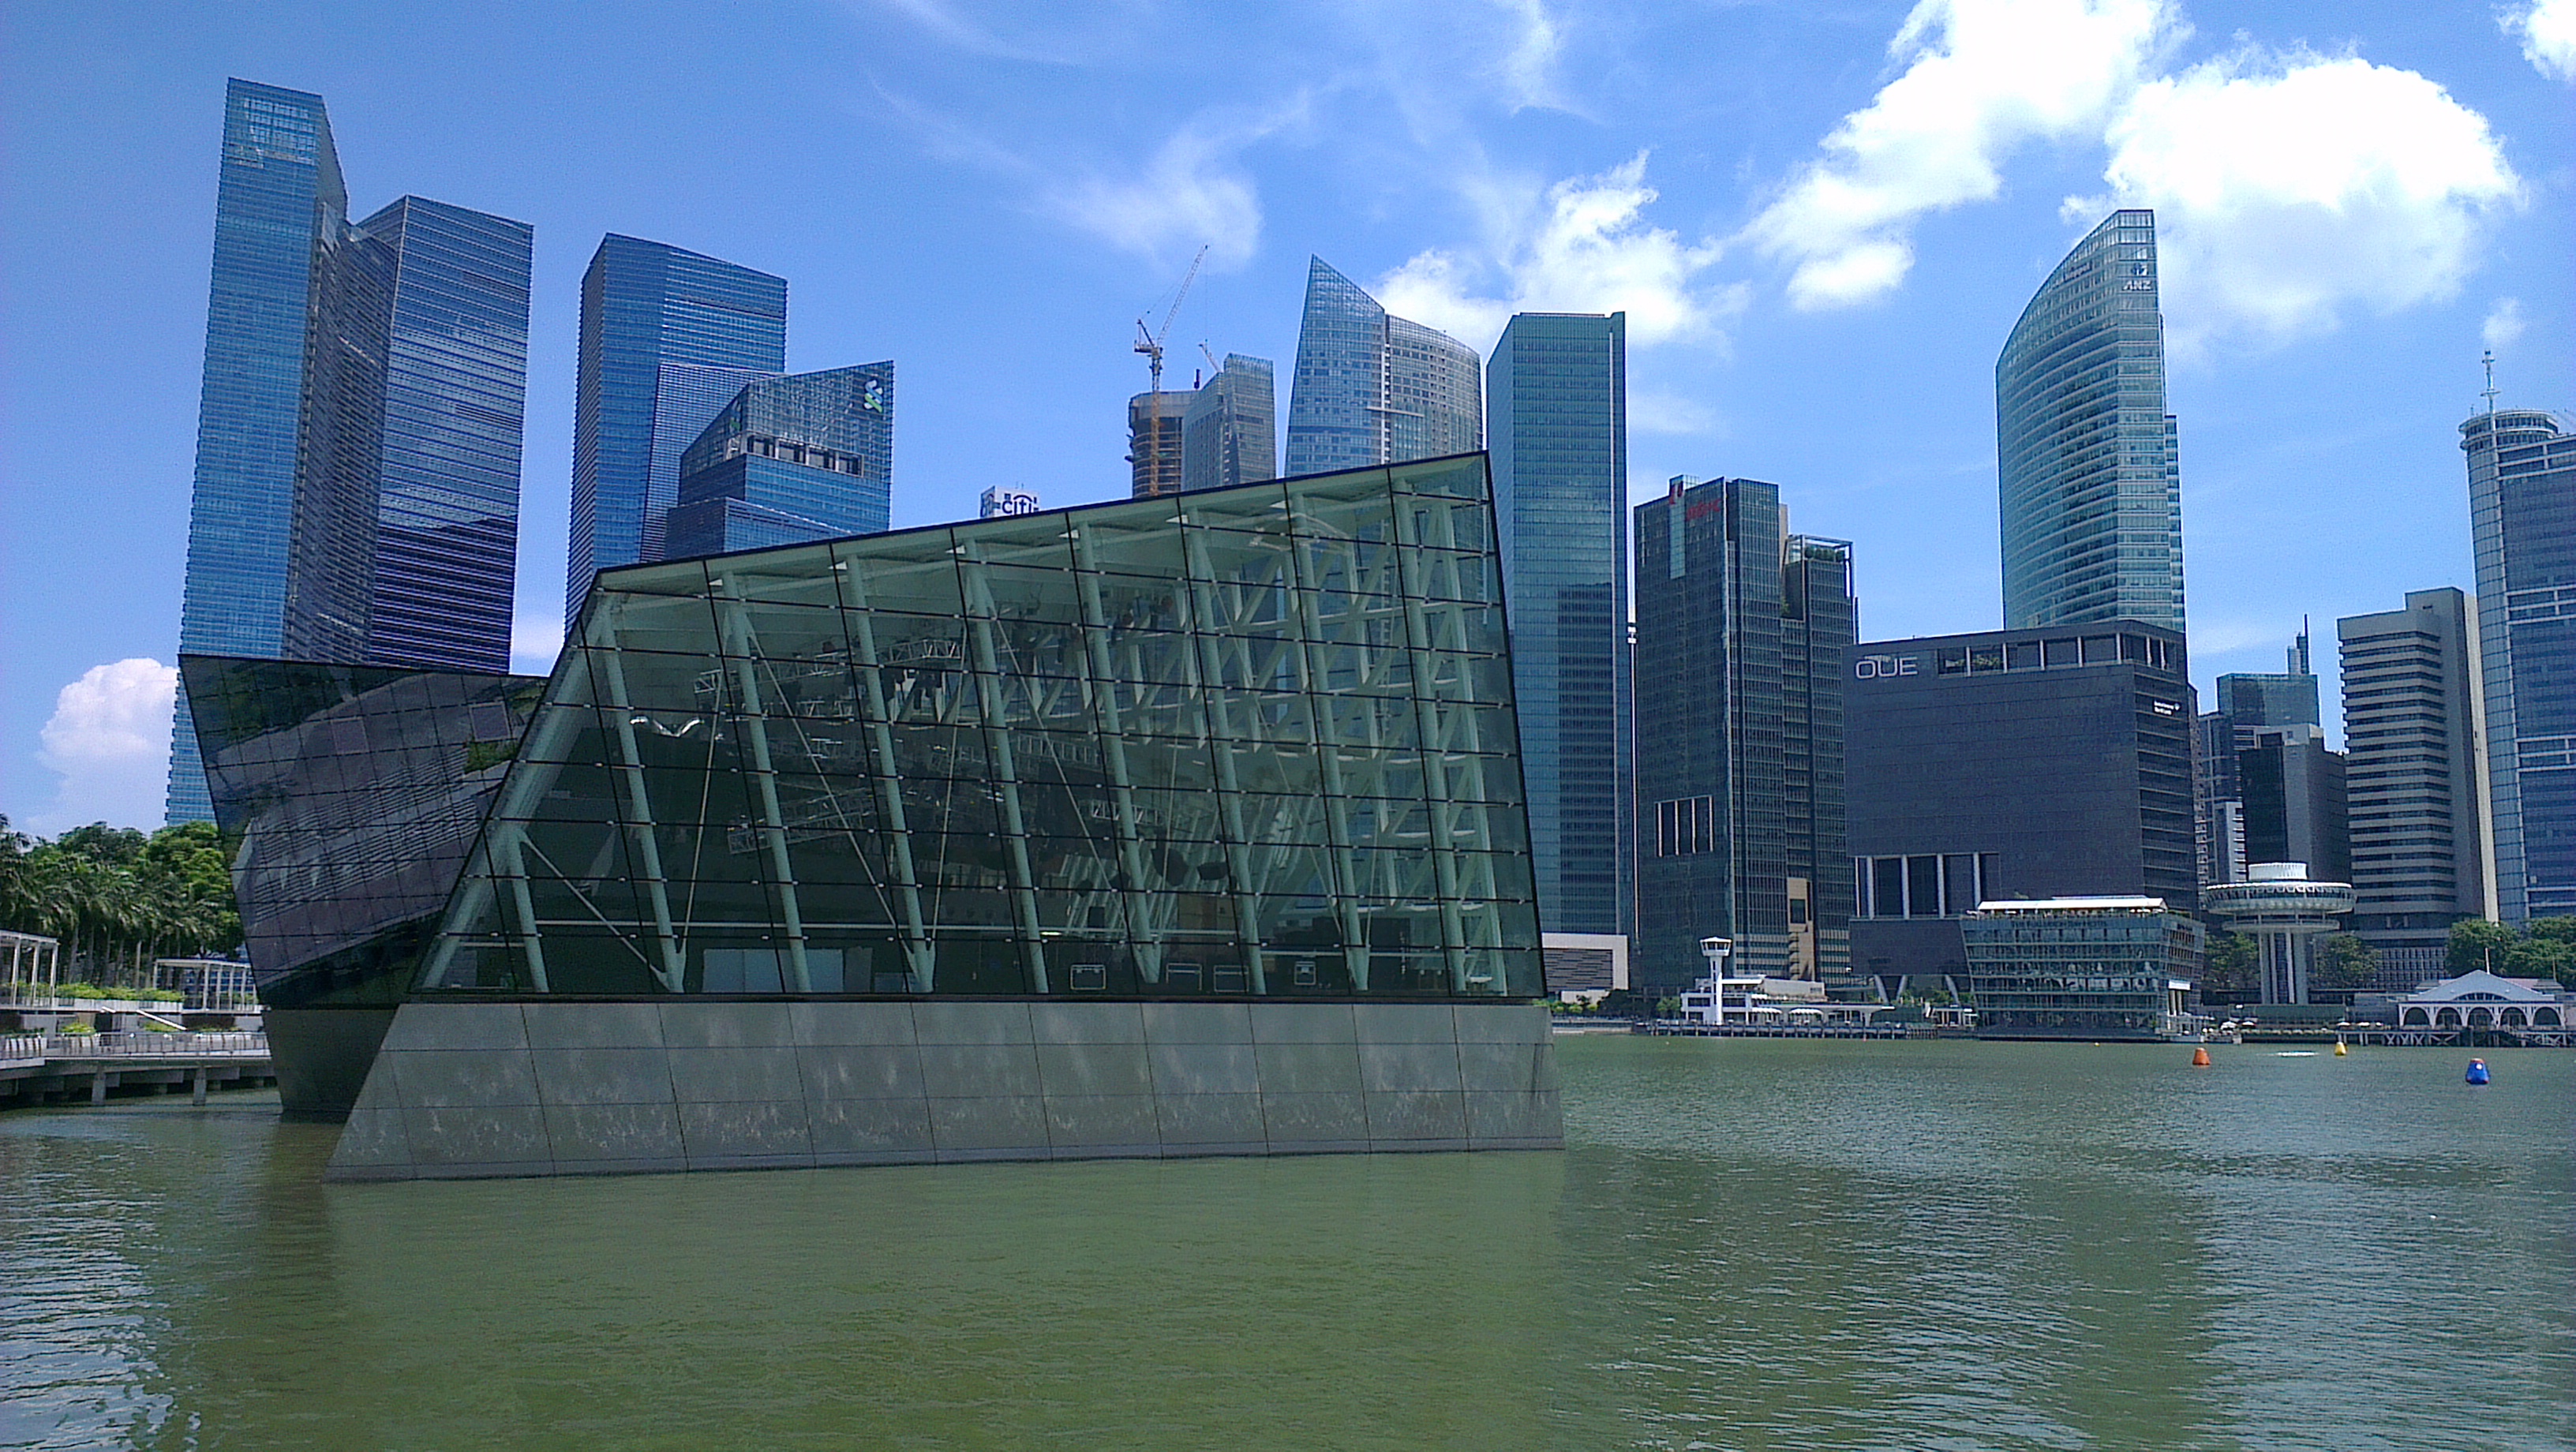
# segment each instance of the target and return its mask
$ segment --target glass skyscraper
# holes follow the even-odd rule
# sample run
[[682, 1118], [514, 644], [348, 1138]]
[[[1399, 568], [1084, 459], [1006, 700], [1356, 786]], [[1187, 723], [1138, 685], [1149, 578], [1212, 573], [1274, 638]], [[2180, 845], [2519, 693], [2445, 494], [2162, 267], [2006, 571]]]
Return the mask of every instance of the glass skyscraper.
[[1389, 315], [1369, 294], [1317, 257], [1311, 260], [1285, 445], [1285, 472], [1294, 476], [1464, 453], [1481, 447], [1483, 428], [1479, 361], [1475, 350], [1434, 329]]
[[[532, 230], [525, 224], [407, 196], [353, 227], [324, 105], [316, 95], [235, 80], [228, 87], [181, 642], [182, 652], [498, 670], [506, 665], [513, 589]], [[168, 819], [181, 822], [212, 815], [192, 718], [183, 699], [174, 718]]]
[[784, 372], [788, 284], [783, 279], [664, 244], [610, 233], [603, 240], [583, 278], [565, 619], [576, 617], [593, 575], [603, 568], [663, 558], [666, 517], [678, 498], [680, 457], [746, 384]]
[[1698, 940], [1713, 935], [1733, 939], [1736, 967], [1770, 976], [1815, 978], [1847, 971], [1853, 881], [1847, 848], [1842, 709], [1846, 649], [1858, 638], [1849, 543], [1790, 534], [1776, 485], [1724, 478], [1693, 485], [1677, 480], [1667, 498], [1634, 510], [1639, 563], [1636, 683], [1637, 919], [1633, 979], [1644, 990], [1678, 992], [1705, 971]]
[[2576, 914], [2576, 439], [2547, 412], [2491, 409], [2459, 426], [2468, 468], [2477, 589], [2479, 659], [2483, 683], [2496, 907], [2504, 922]]
[[665, 539], [665, 557], [680, 558], [881, 532], [889, 526], [895, 365], [888, 361], [746, 384], [681, 457], [677, 503], [670, 513]]
[[2069, 253], [2026, 307], [1997, 362], [1996, 378], [2004, 612], [2006, 629], [2133, 620], [2181, 630], [2185, 619], [2176, 420], [2167, 412], [2153, 212], [2123, 209], [2107, 219]]
[[1183, 419], [1182, 489], [1191, 491], [1264, 481], [1277, 477], [1277, 437], [1273, 368], [1270, 360], [1229, 353], [1221, 369], [1193, 394]]
[[1629, 931], [1633, 893], [1627, 566], [1624, 315], [1523, 314], [1513, 318], [1498, 341], [1486, 372], [1497, 519], [1510, 609], [1515, 680], [1529, 781], [1533, 852], [1545, 926], [1553, 933], [1611, 934]]

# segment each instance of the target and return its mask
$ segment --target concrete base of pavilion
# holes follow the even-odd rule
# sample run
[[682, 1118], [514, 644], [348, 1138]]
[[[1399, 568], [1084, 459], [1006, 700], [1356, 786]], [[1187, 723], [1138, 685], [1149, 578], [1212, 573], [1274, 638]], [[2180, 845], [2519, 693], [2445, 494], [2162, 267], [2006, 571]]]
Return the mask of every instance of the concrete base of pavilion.
[[408, 1003], [395, 1016], [325, 1174], [333, 1181], [601, 1174], [1003, 1160], [1562, 1148], [1563, 1132], [1548, 1013], [1535, 1003], [1187, 1003], [927, 1000], [922, 1001]]

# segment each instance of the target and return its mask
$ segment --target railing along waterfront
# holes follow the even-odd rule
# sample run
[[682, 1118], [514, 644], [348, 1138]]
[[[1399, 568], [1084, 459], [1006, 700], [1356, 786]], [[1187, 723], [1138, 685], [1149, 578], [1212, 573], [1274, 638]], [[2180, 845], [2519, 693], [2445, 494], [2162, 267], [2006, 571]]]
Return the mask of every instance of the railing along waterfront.
[[138, 1057], [233, 1058], [266, 1058], [270, 1052], [264, 1032], [120, 1032], [95, 1034], [30, 1036], [42, 1045], [41, 1057], [52, 1059], [88, 1059]]

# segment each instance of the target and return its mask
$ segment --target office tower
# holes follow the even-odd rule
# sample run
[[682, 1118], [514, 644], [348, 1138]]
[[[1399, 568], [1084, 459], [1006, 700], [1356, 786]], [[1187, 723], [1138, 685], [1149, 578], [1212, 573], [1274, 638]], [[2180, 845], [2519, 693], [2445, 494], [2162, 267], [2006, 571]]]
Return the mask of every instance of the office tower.
[[1724, 478], [1693, 485], [1677, 479], [1667, 498], [1634, 509], [1639, 566], [1636, 657], [1636, 938], [1631, 974], [1641, 988], [1669, 994], [1702, 975], [1700, 939], [1720, 935], [1734, 941], [1733, 967], [1751, 974], [1809, 979], [1848, 971], [1852, 879], [1845, 841], [1843, 687], [1846, 649], [1857, 639], [1849, 544], [1788, 533], [1776, 485]]
[[1294, 476], [1469, 452], [1480, 447], [1484, 433], [1476, 351], [1436, 330], [1387, 314], [1374, 298], [1317, 257], [1311, 260], [1285, 445], [1285, 472]]
[[2185, 644], [2179, 632], [2124, 621], [2096, 629], [2043, 628], [1858, 644], [1849, 651], [1844, 702], [1849, 844], [1857, 874], [1851, 938], [1854, 971], [1876, 975], [1890, 988], [1903, 976], [1958, 974], [1965, 960], [1958, 920], [1984, 900], [2144, 896], [2182, 913], [2197, 910], [2190, 785], [2192, 725]]
[[1497, 526], [1506, 591], [1543, 926], [1551, 933], [1612, 934], [1630, 931], [1633, 914], [1632, 736], [1627, 642], [1626, 471], [1624, 316], [1525, 314], [1514, 317], [1499, 339], [1486, 377]]
[[[236, 80], [228, 83], [181, 642], [182, 652], [495, 670], [506, 666], [514, 572], [531, 233], [525, 224], [407, 196], [353, 226], [324, 102], [316, 95]], [[206, 820], [212, 815], [192, 717], [183, 699], [174, 714], [168, 820]]]
[[[2347, 770], [2344, 756], [2329, 749], [2322, 726], [2296, 724], [2253, 728], [2236, 753], [2238, 801], [2241, 813], [2244, 865], [2297, 862], [2307, 864], [2312, 879], [2323, 882], [2350, 882], [2346, 792]], [[2246, 881], [2245, 873], [2226, 880]]]
[[674, 559], [880, 532], [889, 525], [894, 406], [894, 363], [886, 362], [764, 380], [745, 385], [681, 456], [676, 503], [668, 516], [663, 555]]
[[666, 516], [677, 499], [680, 456], [746, 384], [785, 371], [787, 284], [783, 279], [661, 243], [613, 234], [604, 237], [583, 279], [565, 614], [567, 625], [576, 618], [593, 574], [602, 568], [662, 558]]
[[2476, 675], [2472, 666], [2470, 603], [2457, 588], [2408, 592], [2400, 610], [2347, 617], [2338, 622], [2347, 760], [2351, 884], [2359, 898], [2352, 929], [2377, 951], [2390, 980], [2400, 989], [2441, 975], [2450, 925], [2489, 911], [2481, 800], [2485, 788], [2475, 724]]
[[2008, 629], [2132, 620], [2182, 631], [2185, 617], [2176, 420], [2167, 413], [2153, 213], [2122, 209], [2097, 227], [2062, 261], [2020, 316], [1997, 363], [1996, 382], [2005, 625]]
[[2459, 426], [2468, 469], [2477, 588], [2478, 634], [2496, 909], [2505, 922], [2576, 913], [2576, 438], [2546, 412], [2490, 409]]
[[360, 224], [395, 279], [389, 300], [375, 513], [374, 567], [365, 659], [375, 665], [506, 672], [514, 601], [532, 239], [529, 225], [407, 196]]
[[1129, 443], [1128, 461], [1131, 465], [1131, 497], [1144, 498], [1180, 493], [1183, 482], [1183, 445], [1185, 417], [1195, 394], [1187, 389], [1133, 394], [1128, 405]]
[[1271, 361], [1229, 353], [1221, 369], [1192, 395], [1183, 418], [1181, 488], [1192, 491], [1277, 478], [1276, 411]]
[[2304, 624], [2287, 650], [2284, 673], [2229, 673], [2216, 679], [2216, 708], [2197, 717], [2197, 771], [2195, 777], [2195, 831], [2201, 854], [2200, 879], [2203, 884], [2244, 881], [2248, 863], [2273, 859], [2248, 855], [2243, 795], [2238, 772], [2239, 753], [2254, 745], [2259, 728], [2322, 725], [2317, 679], [2313, 673], [2309, 632]]

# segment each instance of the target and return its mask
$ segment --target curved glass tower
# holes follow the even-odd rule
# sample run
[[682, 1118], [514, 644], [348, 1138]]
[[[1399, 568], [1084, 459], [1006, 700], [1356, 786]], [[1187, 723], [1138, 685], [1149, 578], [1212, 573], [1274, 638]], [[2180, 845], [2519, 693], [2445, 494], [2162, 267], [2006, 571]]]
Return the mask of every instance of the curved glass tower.
[[2182, 630], [2185, 618], [2176, 422], [2167, 412], [2153, 212], [2117, 211], [2072, 250], [2026, 307], [1997, 362], [1996, 384], [2005, 626], [2011, 629], [2128, 619]]
[[1318, 258], [1313, 258], [1302, 320], [1285, 446], [1286, 472], [1290, 477], [1474, 452], [1483, 445], [1481, 358], [1474, 349], [1430, 327], [1392, 316], [1364, 290]]

